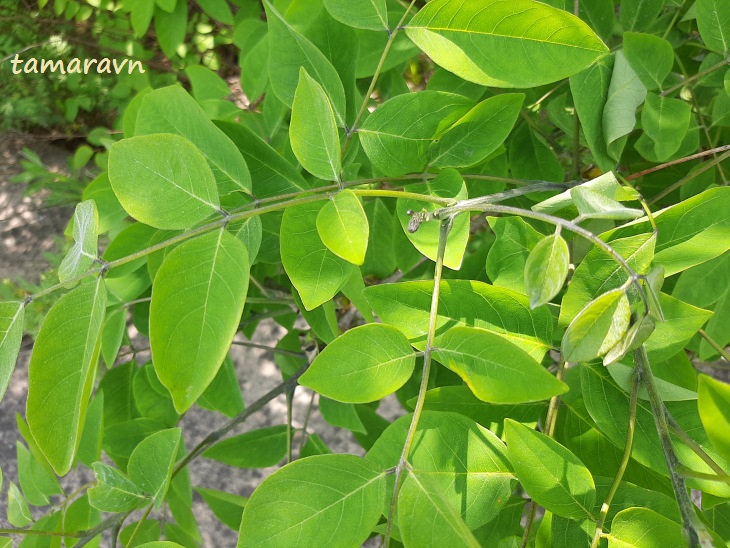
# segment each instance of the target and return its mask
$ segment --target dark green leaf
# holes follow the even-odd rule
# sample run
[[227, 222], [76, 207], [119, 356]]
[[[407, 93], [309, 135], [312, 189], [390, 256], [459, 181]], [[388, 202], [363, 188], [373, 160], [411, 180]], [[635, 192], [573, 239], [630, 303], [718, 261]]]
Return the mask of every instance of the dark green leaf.
[[623, 36], [623, 50], [627, 60], [645, 87], [650, 90], [660, 89], [674, 63], [674, 52], [671, 44], [666, 40], [655, 35], [630, 32], [625, 32]]
[[217, 411], [228, 417], [233, 417], [244, 411], [244, 402], [238, 382], [235, 366], [230, 356], [226, 356], [221, 367], [213, 380], [208, 386], [197, 402], [199, 406], [213, 411]]
[[647, 95], [645, 104], [642, 113], [642, 126], [646, 135], [653, 140], [657, 160], [663, 162], [670, 158], [680, 147], [684, 139], [690, 124], [691, 110], [690, 104], [679, 99], [669, 98], [652, 93]]
[[378, 31], [389, 30], [387, 7], [386, 0], [324, 0], [324, 5], [333, 18], [347, 25], [358, 28]]
[[201, 488], [195, 488], [195, 491], [199, 493], [216, 516], [223, 523], [235, 531], [239, 529], [244, 508], [248, 500], [244, 497], [230, 493], [211, 489]]
[[698, 28], [704, 42], [707, 47], [712, 50], [727, 56], [730, 46], [730, 14], [723, 0], [697, 0], [696, 7], [696, 13]]
[[542, 235], [520, 217], [488, 217], [487, 220], [496, 237], [496, 241], [490, 247], [486, 263], [486, 271], [489, 278], [494, 285], [506, 288], [521, 293], [526, 294], [524, 279], [525, 267], [528, 256], [537, 243], [541, 241]]
[[203, 453], [204, 457], [210, 458], [232, 466], [243, 468], [263, 468], [276, 465], [284, 458], [287, 452], [287, 428], [284, 424], [255, 430], [223, 440], [214, 445]]

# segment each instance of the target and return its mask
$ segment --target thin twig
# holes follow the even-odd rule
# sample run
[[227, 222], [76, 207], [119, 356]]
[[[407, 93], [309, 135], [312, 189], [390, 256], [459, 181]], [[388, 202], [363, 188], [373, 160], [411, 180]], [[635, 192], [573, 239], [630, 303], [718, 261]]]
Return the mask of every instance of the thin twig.
[[627, 176], [625, 177], [627, 181], [633, 181], [645, 175], [656, 172], [675, 165], [712, 155], [722, 152], [730, 150], [730, 145], [724, 145], [715, 148], [664, 163]]
[[686, 176], [663, 190], [650, 199], [648, 203], [651, 204], [655, 203], [675, 190], [714, 166], [727, 159], [730, 158], [730, 151], [729, 151], [703, 164], [698, 168], [690, 173]]
[[720, 355], [721, 357], [730, 362], [730, 354], [708, 334], [702, 328], [698, 332]]

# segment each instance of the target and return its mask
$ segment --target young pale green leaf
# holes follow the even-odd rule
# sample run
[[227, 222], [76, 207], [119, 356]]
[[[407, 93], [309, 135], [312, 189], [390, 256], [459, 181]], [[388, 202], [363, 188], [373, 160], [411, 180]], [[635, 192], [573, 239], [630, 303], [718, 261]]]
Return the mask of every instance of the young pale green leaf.
[[604, 355], [623, 338], [629, 326], [630, 316], [630, 305], [624, 289], [618, 288], [607, 292], [588, 304], [581, 310], [568, 327], [563, 337], [562, 344], [563, 358], [569, 362], [586, 362]]
[[327, 397], [346, 403], [365, 403], [378, 400], [400, 388], [412, 375], [416, 359], [414, 353], [404, 334], [396, 328], [380, 324], [369, 324], [349, 330], [324, 349], [315, 359], [310, 367], [300, 379], [300, 384], [308, 387]]
[[702, 423], [713, 446], [724, 458], [730, 460], [730, 385], [705, 375], [700, 375], [698, 385], [698, 404], [699, 412]]
[[[399, 198], [396, 203], [396, 212], [402, 228], [405, 234], [418, 251], [435, 262], [438, 254], [438, 245], [440, 234], [440, 220], [434, 220], [418, 223], [414, 221], [418, 216], [432, 212], [440, 207], [436, 204], [423, 202], [416, 199]], [[445, 198], [467, 199], [466, 185], [460, 173], [454, 169], [449, 168], [441, 172], [438, 177], [426, 183], [413, 187], [406, 187], [408, 191]], [[465, 215], [457, 215], [454, 219], [451, 229], [447, 237], [446, 249], [443, 260], [444, 265], [454, 270], [460, 269], [469, 239], [469, 217]]]
[[509, 457], [518, 478], [530, 497], [555, 515], [573, 519], [592, 517], [591, 513], [596, 496], [595, 486], [591, 473], [579, 459], [563, 446], [547, 436], [508, 418], [505, 422], [505, 437]]
[[15, 302], [7, 302], [5, 303], [0, 303], [0, 399], [1, 401], [9, 384], [19, 352], [23, 334], [23, 324], [25, 308], [23, 303]]
[[84, 273], [89, 269], [96, 259], [98, 254], [97, 247], [97, 239], [99, 219], [94, 200], [86, 200], [76, 205], [73, 221], [73, 237], [74, 243], [60, 264], [58, 271], [59, 280], [63, 283]]
[[244, 403], [242, 394], [239, 386], [234, 363], [229, 356], [226, 356], [221, 367], [213, 380], [208, 386], [197, 402], [198, 405], [206, 409], [219, 412], [228, 417], [232, 418], [244, 410]]
[[293, 100], [289, 135], [293, 152], [304, 168], [315, 176], [326, 181], [339, 181], [342, 169], [340, 155], [340, 145], [334, 113], [330, 102], [322, 86], [307, 73], [303, 66], [300, 70], [298, 83]]
[[367, 430], [359, 416], [355, 405], [339, 402], [323, 396], [319, 396], [319, 411], [323, 419], [328, 423], [334, 426], [363, 434], [367, 434]]
[[206, 503], [220, 521], [235, 531], [239, 529], [244, 508], [247, 503], [248, 499], [239, 495], [211, 489], [196, 487], [195, 490], [204, 499]]
[[[730, 216], [726, 215], [730, 208], [730, 186], [710, 189], [688, 199], [664, 209], [654, 214], [658, 234], [657, 238], [655, 263], [663, 266], [667, 277], [712, 259], [721, 255], [730, 249]], [[652, 231], [650, 221], [642, 219], [611, 231], [605, 235], [610, 241], [641, 233], [647, 233]]]
[[287, 428], [284, 424], [251, 431], [246, 433], [228, 438], [217, 443], [204, 452], [202, 456], [233, 466], [244, 468], [263, 468], [276, 465], [287, 455]]
[[625, 57], [641, 81], [648, 90], [655, 90], [661, 88], [674, 63], [674, 51], [671, 43], [660, 37], [649, 34], [626, 32], [623, 35], [623, 49]]
[[653, 140], [655, 153], [658, 161], [667, 161], [680, 147], [689, 127], [691, 116], [691, 107], [688, 102], [678, 99], [666, 97], [651, 93], [647, 95], [642, 114], [642, 126], [646, 135]]
[[637, 548], [652, 548], [683, 547], [687, 545], [680, 523], [673, 521], [649, 508], [632, 507], [621, 511], [613, 518], [611, 532], [608, 537], [608, 548], [623, 548], [629, 546]]
[[7, 515], [8, 522], [15, 527], [24, 527], [30, 524], [33, 520], [32, 515], [27, 503], [20, 490], [13, 482], [9, 482], [8, 488]]
[[167, 492], [181, 440], [181, 428], [173, 428], [155, 433], [145, 439], [135, 448], [130, 457], [127, 470], [130, 479], [147, 494], [151, 497], [155, 509], [159, 509]]
[[[448, 280], [441, 283], [439, 298], [439, 312], [436, 325], [436, 347], [439, 343], [438, 338], [451, 327], [462, 325], [476, 327], [499, 334], [524, 350], [536, 360], [540, 361], [552, 345], [552, 315], [547, 307], [530, 310], [528, 297], [515, 292], [476, 281]], [[394, 284], [381, 284], [366, 288], [365, 295], [377, 315], [384, 323], [396, 326], [408, 337], [417, 348], [424, 348], [428, 328], [433, 281], [411, 281]]]
[[319, 49], [290, 25], [268, 0], [264, 0], [264, 4], [269, 31], [269, 42], [273, 45], [269, 49], [269, 74], [272, 90], [285, 105], [292, 107], [301, 69], [306, 70], [322, 87], [332, 106], [338, 126], [344, 127], [346, 104], [344, 88], [337, 72], [330, 62]]
[[[585, 137], [593, 156], [594, 160], [602, 171], [607, 172], [615, 168], [615, 162], [608, 154], [607, 145], [604, 135], [603, 111], [608, 97], [614, 62], [614, 55], [605, 55], [588, 68], [570, 78], [570, 87], [576, 109]], [[613, 11], [613, 5], [611, 1], [611, 11]], [[613, 27], [613, 17], [610, 25]]]
[[435, 487], [429, 479], [428, 474], [421, 474], [415, 471], [409, 471], [399, 494], [397, 506], [399, 530], [405, 546], [441, 546], [478, 548], [480, 545], [455, 508], [445, 500], [439, 489]]
[[249, 258], [249, 262], [253, 265], [256, 261], [263, 239], [263, 225], [260, 216], [255, 216], [228, 223], [226, 227], [228, 231], [243, 242], [247, 250]]
[[[636, 200], [639, 196], [638, 192], [632, 188], [627, 186], [621, 185], [613, 172], [608, 172], [582, 184], [578, 187], [592, 190], [601, 194], [608, 198], [620, 202]], [[574, 204], [572, 190], [572, 188], [536, 204], [530, 208], [534, 211], [550, 214], [560, 211]]]
[[286, 273], [297, 290], [306, 309], [311, 310], [332, 299], [351, 276], [353, 266], [330, 251], [319, 236], [317, 228], [317, 216], [322, 207], [321, 203], [312, 202], [289, 207], [285, 210], [281, 225], [281, 260]]
[[505, 93], [487, 99], [479, 103], [453, 125], [435, 142], [429, 147], [429, 166], [440, 168], [449, 167], [466, 167], [475, 165], [481, 162], [496, 150], [505, 140], [514, 126], [526, 95], [515, 93]]
[[274, 473], [261, 483], [246, 504], [241, 522], [238, 548], [253, 546], [271, 546], [318, 545], [324, 538], [331, 546], [358, 546], [365, 541], [381, 516], [386, 485], [385, 472], [372, 462], [352, 455], [335, 454], [309, 457], [295, 461]]
[[[192, 142], [206, 160], [214, 176], [221, 194], [242, 190], [248, 192], [252, 189], [251, 176], [245, 160], [237, 148], [225, 134], [213, 124], [197, 102], [179, 84], [155, 90], [146, 95], [139, 110], [135, 127], [135, 135], [144, 135], [162, 133], [178, 134]], [[180, 151], [176, 154], [182, 156], [186, 152]]]
[[625, 2], [621, 4], [619, 14], [619, 19], [625, 31], [643, 31], [653, 23], [661, 12], [665, 4], [665, 0], [641, 0], [633, 2]]
[[570, 267], [570, 254], [567, 242], [557, 233], [541, 239], [531, 251], [526, 261], [524, 271], [525, 288], [530, 300], [530, 305], [533, 309], [549, 302], [557, 295], [564, 285]]
[[305, 190], [310, 186], [297, 169], [267, 143], [258, 135], [243, 125], [230, 122], [215, 122], [234, 143], [246, 160], [252, 175], [253, 183], [253, 194], [258, 198], [265, 198]]
[[[587, 254], [576, 269], [572, 277], [567, 291], [562, 300], [559, 321], [560, 325], [567, 326], [588, 303], [599, 296], [608, 289], [613, 289], [620, 286], [626, 282], [627, 276], [625, 270], [611, 257], [598, 247], [594, 247]], [[624, 238], [612, 240], [611, 245], [616, 252], [620, 254], [631, 268], [639, 274], [646, 274], [654, 257], [654, 249], [657, 238], [651, 234], [638, 234]]]
[[398, 95], [383, 103], [367, 118], [357, 132], [364, 151], [375, 167], [385, 175], [396, 177], [409, 173], [422, 171], [429, 161], [429, 148], [438, 134], [451, 126], [469, 111], [473, 103], [465, 97], [456, 94], [426, 90], [418, 92]]
[[117, 142], [111, 148], [109, 155], [109, 177], [116, 196], [126, 211], [134, 218], [150, 226], [163, 229], [181, 229], [190, 227], [204, 220], [220, 208], [219, 199], [214, 176], [200, 151], [186, 138], [172, 134], [154, 134], [134, 137]]
[[100, 344], [100, 336], [104, 319], [107, 292], [103, 280], [99, 279], [83, 284], [59, 299], [49, 311], [40, 329], [29, 364], [28, 394], [26, 415], [30, 431], [38, 446], [58, 475], [64, 475], [70, 470], [79, 444], [89, 398], [93, 387]]
[[608, 155], [618, 162], [626, 141], [625, 137], [633, 130], [636, 124], [636, 109], [645, 99], [647, 92], [646, 88], [628, 62], [623, 52], [620, 50], [615, 53], [615, 60], [602, 117], [603, 136], [607, 146]]
[[612, 348], [606, 353], [603, 359], [603, 364], [607, 366], [616, 362], [621, 359], [629, 352], [637, 348], [642, 344], [644, 344], [654, 331], [657, 326], [651, 316], [646, 316], [641, 318], [628, 328], [623, 338]]
[[[429, 492], [439, 492], [444, 504], [451, 508], [466, 524], [471, 531], [493, 519], [508, 500], [514, 484], [514, 477], [504, 444], [495, 434], [462, 415], [451, 412], [424, 411], [418, 423], [413, 446], [408, 460], [412, 470], [429, 483]], [[383, 469], [397, 466], [412, 418], [410, 414], [399, 418], [384, 431], [365, 457]], [[391, 498], [393, 479], [390, 475], [388, 479], [389, 487], [385, 503], [386, 513]]]
[[390, 30], [388, 22], [388, 13], [386, 0], [324, 0], [324, 6], [332, 17], [336, 20], [346, 25], [356, 28], [377, 31]]
[[697, 0], [696, 7], [696, 15], [698, 28], [701, 36], [705, 44], [708, 48], [721, 54], [727, 55], [730, 50], [730, 11], [724, 0]]
[[487, 275], [492, 283], [497, 286], [503, 287], [526, 295], [524, 280], [525, 264], [531, 251], [543, 236], [520, 217], [487, 217], [488, 224], [497, 238], [491, 246], [487, 255], [486, 268]]
[[584, 21], [562, 10], [525, 0], [511, 2], [466, 0], [461, 2], [436, 0], [426, 4], [406, 27], [407, 34], [434, 62], [466, 80], [487, 86], [524, 88], [542, 85], [557, 81], [583, 70], [609, 50]]
[[93, 468], [96, 478], [97, 484], [88, 490], [89, 502], [92, 507], [104, 512], [124, 512], [136, 509], [150, 501], [139, 487], [118, 470], [100, 462], [93, 464]]
[[318, 213], [316, 219], [317, 233], [327, 248], [338, 256], [356, 265], [360, 265], [364, 263], [368, 245], [369, 233], [369, 226], [367, 217], [358, 197], [350, 190], [345, 189], [335, 195], [328, 200]]
[[588, 218], [618, 220], [632, 220], [644, 216], [644, 210], [627, 208], [617, 201], [600, 192], [584, 186], [578, 186], [570, 190], [570, 195], [581, 217]]
[[480, 400], [493, 403], [522, 403], [543, 400], [567, 391], [567, 386], [558, 380], [523, 350], [500, 335], [474, 327], [454, 327], [445, 333], [439, 340], [434, 356], [437, 360], [459, 375]]
[[247, 253], [242, 242], [223, 229], [180, 244], [165, 259], [154, 280], [150, 312], [150, 343], [154, 366], [159, 379], [171, 393], [178, 414], [186, 411], [206, 389], [216, 375], [227, 353], [240, 321], [248, 288], [249, 268]]

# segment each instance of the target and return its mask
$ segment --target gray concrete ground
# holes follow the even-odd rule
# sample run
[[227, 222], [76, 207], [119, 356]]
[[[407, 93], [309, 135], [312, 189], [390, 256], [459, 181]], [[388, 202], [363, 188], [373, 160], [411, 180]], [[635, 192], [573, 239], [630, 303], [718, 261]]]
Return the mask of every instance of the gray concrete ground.
[[[8, 182], [9, 177], [18, 171], [18, 156], [21, 146], [32, 146], [48, 164], [63, 169], [67, 152], [57, 147], [36, 142], [26, 136], [0, 136], [0, 279], [19, 277], [33, 279], [46, 267], [41, 253], [52, 248], [55, 236], [61, 233], [72, 213], [70, 209], [44, 209], [39, 200], [23, 197], [23, 187]], [[27, 370], [32, 342], [26, 338], [9, 388], [0, 405], [0, 463], [5, 479], [5, 486], [0, 496], [0, 527], [6, 527], [7, 481], [17, 482], [16, 445], [19, 436], [15, 420], [15, 413], [24, 414], [27, 389]], [[234, 345], [231, 354], [234, 361], [245, 402], [251, 404], [282, 381], [270, 351]], [[237, 469], [200, 457], [189, 465], [193, 485], [223, 490], [248, 497], [260, 482], [278, 468], [254, 469]], [[205, 546], [216, 547], [235, 546], [236, 533], [217, 520], [202, 499], [196, 493], [193, 509], [199, 523]], [[182, 426], [187, 448], [193, 447], [211, 431], [221, 426], [227, 419], [221, 415], [194, 407], [183, 419]], [[307, 430], [318, 433], [333, 451], [363, 455], [362, 448], [356, 443], [351, 433], [328, 425], [319, 415], [315, 406]], [[233, 434], [286, 422], [286, 401], [282, 394], [239, 427]], [[271, 320], [261, 324], [252, 340], [271, 347], [286, 332]], [[293, 425], [300, 429], [310, 403], [311, 392], [299, 386], [295, 395], [293, 407]], [[68, 492], [94, 478], [85, 468], [80, 473], [72, 472], [62, 482]], [[381, 408], [384, 415], [393, 418], [403, 412], [395, 398], [390, 398]], [[141, 362], [148, 357], [140, 354], [137, 359]], [[42, 511], [36, 511], [36, 517], [40, 517]]]

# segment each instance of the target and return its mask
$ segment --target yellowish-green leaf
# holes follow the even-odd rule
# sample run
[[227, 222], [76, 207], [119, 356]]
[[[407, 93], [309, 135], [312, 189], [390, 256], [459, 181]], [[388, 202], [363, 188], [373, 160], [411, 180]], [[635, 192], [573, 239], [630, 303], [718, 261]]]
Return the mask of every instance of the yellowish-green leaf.
[[353, 27], [362, 29], [378, 31], [389, 30], [386, 0], [324, 0], [324, 4], [327, 10], [333, 18], [340, 22]]
[[524, 272], [525, 286], [527, 293], [530, 298], [530, 305], [532, 309], [547, 303], [555, 297], [564, 285], [569, 270], [570, 260], [570, 254], [567, 242], [557, 233], [541, 239], [533, 249], [527, 259]]
[[0, 303], [0, 400], [1, 400], [7, 388], [14, 369], [20, 348], [23, 332], [23, 323], [25, 307], [22, 303], [12, 302]]
[[155, 509], [159, 509], [165, 497], [169, 486], [181, 439], [181, 428], [173, 428], [155, 433], [141, 441], [131, 454], [127, 468], [130, 479], [147, 494], [152, 498]]
[[363, 264], [367, 250], [369, 235], [369, 225], [367, 217], [358, 197], [350, 190], [345, 189], [332, 197], [322, 208], [317, 215], [316, 224], [319, 236], [328, 249], [340, 257], [354, 264], [359, 265]]
[[730, 385], [705, 375], [700, 375], [698, 385], [698, 404], [699, 412], [702, 423], [713, 446], [724, 458], [730, 460]]

